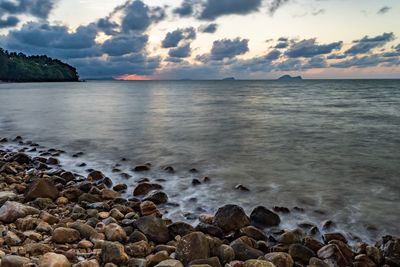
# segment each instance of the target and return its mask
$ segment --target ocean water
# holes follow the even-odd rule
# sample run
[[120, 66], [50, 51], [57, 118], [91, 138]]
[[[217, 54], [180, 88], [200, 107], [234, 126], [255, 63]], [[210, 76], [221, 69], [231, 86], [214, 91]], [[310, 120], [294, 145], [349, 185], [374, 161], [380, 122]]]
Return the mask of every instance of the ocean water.
[[[185, 219], [189, 213], [214, 212], [221, 205], [231, 203], [242, 205], [248, 212], [257, 205], [295, 207], [304, 208], [304, 212], [293, 211], [288, 215], [282, 215], [284, 229], [305, 221], [314, 223], [319, 227], [324, 220], [334, 220], [337, 230], [369, 240], [385, 234], [400, 235], [400, 80], [333, 80], [326, 81], [281, 82], [273, 81], [179, 81], [124, 82], [110, 81], [76, 83], [0, 84], [0, 137], [14, 138], [17, 134], [47, 147], [63, 149], [67, 152], [62, 155], [62, 165], [83, 175], [89, 167], [100, 169], [116, 182], [124, 182], [130, 186], [127, 196], [131, 195], [136, 180], [145, 176], [161, 182], [172, 202], [180, 205], [166, 208], [169, 218]], [[148, 162], [152, 163], [151, 172], [138, 174], [131, 171], [131, 167]], [[133, 176], [127, 179], [111, 171], [116, 162], [121, 164], [120, 169]], [[212, 182], [192, 187], [191, 180], [209, 176]], [[240, 192], [233, 189], [239, 183], [249, 188], [251, 192]], [[166, 166], [173, 166], [176, 171], [173, 175], [162, 170]], [[79, 151], [86, 153], [77, 159], [70, 156]], [[198, 168], [199, 174], [188, 173], [190, 168]], [[79, 162], [87, 162], [87, 167], [75, 167]], [[17, 145], [11, 142], [1, 146], [8, 147]], [[128, 161], [120, 162], [124, 156]]]

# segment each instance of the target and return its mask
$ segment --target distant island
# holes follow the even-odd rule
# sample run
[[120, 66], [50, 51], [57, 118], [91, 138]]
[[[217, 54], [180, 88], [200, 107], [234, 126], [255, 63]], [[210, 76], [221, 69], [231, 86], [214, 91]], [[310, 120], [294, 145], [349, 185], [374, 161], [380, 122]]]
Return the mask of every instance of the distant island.
[[22, 53], [9, 52], [1, 48], [0, 49], [0, 81], [7, 82], [72, 82], [79, 81], [79, 77], [76, 69], [73, 67], [57, 59], [53, 59], [44, 55], [40, 56], [28, 56]]
[[304, 79], [300, 76], [296, 76], [284, 75], [279, 78], [277, 79], [280, 81], [300, 81]]
[[221, 80], [225, 81], [233, 81], [237, 80], [233, 77], [228, 77]]

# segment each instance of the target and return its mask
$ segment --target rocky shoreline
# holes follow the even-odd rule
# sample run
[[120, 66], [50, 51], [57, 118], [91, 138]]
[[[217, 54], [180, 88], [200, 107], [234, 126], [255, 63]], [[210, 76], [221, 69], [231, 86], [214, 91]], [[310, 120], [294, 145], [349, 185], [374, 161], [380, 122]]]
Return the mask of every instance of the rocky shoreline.
[[[52, 149], [38, 151], [40, 156], [32, 157], [24, 152], [36, 150], [37, 144], [23, 141], [20, 136], [14, 140], [21, 145], [21, 149], [13, 151], [0, 149], [0, 267], [33, 266], [50, 267], [77, 266], [86, 267], [97, 266], [180, 267], [184, 266], [209, 267], [275, 267], [310, 266], [320, 267], [339, 266], [370, 267], [381, 266], [400, 267], [400, 239], [387, 235], [373, 245], [360, 242], [352, 246], [341, 232], [328, 232], [322, 234], [317, 226], [304, 224], [297, 229], [283, 230], [279, 227], [281, 220], [279, 213], [287, 212], [286, 208], [276, 208], [272, 211], [262, 206], [256, 207], [249, 216], [238, 205], [227, 205], [219, 208], [216, 214], [200, 214], [196, 225], [171, 220], [163, 218], [164, 211], [159, 207], [168, 203], [168, 197], [162, 186], [148, 178], [141, 179], [135, 186], [128, 199], [123, 197], [128, 189], [126, 184], [116, 184], [99, 171], [93, 170], [85, 177], [61, 168], [58, 157], [63, 151]], [[138, 172], [146, 171], [151, 166], [144, 165], [133, 168]], [[172, 167], [165, 171], [174, 171]], [[324, 225], [329, 229], [329, 223]], [[5, 138], [1, 142], [8, 142]]]

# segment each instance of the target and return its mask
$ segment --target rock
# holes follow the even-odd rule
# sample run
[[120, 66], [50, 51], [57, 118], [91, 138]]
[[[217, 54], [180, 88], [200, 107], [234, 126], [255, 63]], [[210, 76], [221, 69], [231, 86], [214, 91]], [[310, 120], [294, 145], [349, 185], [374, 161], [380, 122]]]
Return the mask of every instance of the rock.
[[26, 205], [24, 205], [20, 203], [11, 201], [7, 201], [0, 209], [0, 220], [4, 223], [10, 223], [14, 222], [19, 218], [23, 218], [29, 215], [39, 214], [39, 210]]
[[20, 164], [28, 164], [32, 162], [32, 160], [27, 154], [21, 153], [17, 153], [6, 159], [7, 162], [14, 162], [14, 161]]
[[123, 217], [125, 217], [123, 213], [118, 210], [118, 209], [115, 208], [110, 211], [110, 216], [117, 220], [121, 220], [125, 218]]
[[319, 258], [323, 260], [329, 260], [341, 267], [349, 266], [351, 264], [344, 256], [336, 244], [329, 244], [320, 249], [317, 253], [318, 257]]
[[168, 227], [169, 232], [172, 238], [173, 237], [180, 236], [184, 236], [190, 233], [195, 231], [194, 227], [189, 224], [182, 222], [177, 222], [170, 224]]
[[98, 233], [94, 228], [87, 224], [78, 222], [77, 222], [70, 224], [69, 227], [78, 231], [83, 238], [90, 240], [97, 238], [99, 234]]
[[137, 230], [133, 230], [135, 231], [129, 236], [129, 242], [134, 243], [139, 241], [143, 241], [141, 240], [148, 242], [148, 240], [146, 236], [144, 234]]
[[178, 242], [176, 249], [176, 259], [182, 262], [186, 266], [190, 262], [197, 259], [204, 259], [209, 258], [210, 254], [210, 248], [209, 241], [203, 233], [199, 232], [193, 232], [181, 238]]
[[221, 228], [217, 227], [218, 226], [203, 223], [199, 223], [196, 227], [196, 230], [216, 237], [222, 237], [224, 234]]
[[144, 198], [145, 201], [151, 201], [156, 204], [161, 204], [166, 203], [168, 202], [168, 198], [167, 194], [159, 190], [153, 190], [149, 192]]
[[264, 258], [268, 261], [272, 262], [276, 267], [293, 267], [294, 263], [294, 262], [290, 254], [281, 252], [272, 252], [274, 253], [269, 253], [264, 256]]
[[157, 264], [155, 267], [184, 267], [182, 263], [180, 261], [171, 259], [167, 259], [169, 260], [165, 260]]
[[4, 204], [6, 202], [10, 200], [10, 201], [14, 200], [17, 196], [16, 194], [10, 191], [2, 191], [4, 192], [0, 192], [0, 206]]
[[94, 244], [93, 246], [93, 243], [87, 240], [82, 240], [78, 243], [78, 247], [84, 249], [88, 249], [93, 248]]
[[65, 189], [61, 194], [62, 195], [68, 199], [70, 201], [77, 201], [79, 197], [83, 194], [83, 191], [78, 188], [74, 187], [70, 187], [72, 188]]
[[343, 242], [347, 244], [348, 242], [346, 238], [345, 238], [343, 234], [339, 233], [328, 233], [323, 235], [323, 238], [326, 243], [328, 243], [332, 240], [338, 240]]
[[135, 258], [131, 258], [128, 262], [127, 266], [140, 267], [147, 267], [147, 261], [144, 259]]
[[201, 184], [200, 180], [196, 179], [192, 179], [192, 185], [194, 186], [201, 185]]
[[104, 189], [101, 191], [101, 195], [102, 199], [108, 200], [112, 200], [119, 197], [120, 195], [121, 194], [117, 192], [112, 190], [106, 189]]
[[241, 184], [239, 184], [235, 186], [235, 190], [241, 191], [244, 192], [248, 192], [251, 190], [245, 186]]
[[165, 223], [162, 219], [152, 216], [145, 216], [140, 218], [136, 221], [136, 225], [139, 230], [147, 236], [150, 240], [155, 242], [158, 243], [167, 243], [170, 239], [169, 232], [167, 227]]
[[305, 237], [303, 240], [303, 244], [307, 247], [314, 251], [315, 253], [324, 246], [322, 243], [310, 237]]
[[383, 257], [379, 249], [375, 247], [371, 246], [367, 246], [366, 249], [366, 255], [374, 261], [378, 266], [381, 265]]
[[173, 167], [172, 166], [168, 166], [164, 168], [164, 172], [165, 171], [168, 173], [174, 173], [175, 171]]
[[14, 232], [8, 231], [5, 237], [4, 238], [5, 243], [9, 246], [15, 246], [19, 245], [22, 241], [21, 240]]
[[128, 185], [124, 184], [121, 183], [116, 185], [113, 187], [113, 190], [118, 191], [116, 192], [126, 191], [128, 187], [126, 186]]
[[58, 199], [57, 197], [56, 203], [59, 205], [64, 205], [68, 204], [69, 201], [68, 198], [64, 197], [59, 197]]
[[65, 256], [61, 254], [57, 254], [52, 252], [49, 252], [42, 256], [39, 260], [39, 267], [67, 267], [71, 266], [70, 262], [68, 260]]
[[152, 267], [161, 262], [165, 260], [169, 259], [169, 256], [167, 252], [165, 251], [159, 251], [153, 255], [149, 255], [147, 258], [146, 256], [147, 264], [150, 267]]
[[220, 262], [218, 258], [216, 257], [210, 257], [212, 258], [204, 259], [198, 259], [191, 261], [188, 265], [188, 266], [192, 266], [207, 265], [213, 267], [222, 267]]
[[107, 225], [105, 229], [105, 235], [108, 241], [117, 241], [123, 243], [126, 241], [127, 237], [127, 235], [125, 231], [122, 227], [115, 223], [110, 223], [112, 224]]
[[49, 209], [53, 209], [57, 207], [57, 206], [53, 201], [52, 199], [48, 198], [37, 198], [31, 202], [32, 206], [36, 207], [41, 210]]
[[268, 261], [262, 260], [250, 259], [252, 260], [248, 260], [244, 263], [244, 267], [274, 267], [276, 266], [272, 263]]
[[240, 230], [240, 234], [250, 237], [258, 241], [259, 240], [266, 240], [267, 238], [263, 232], [257, 228], [253, 226], [248, 226], [241, 229]]
[[139, 258], [143, 258], [150, 254], [152, 251], [150, 246], [148, 242], [143, 240], [141, 241], [130, 244], [126, 246], [126, 251], [128, 255], [134, 257]]
[[249, 225], [250, 224], [250, 220], [249, 219], [242, 208], [236, 205], [226, 205], [218, 209], [217, 213], [215, 214], [213, 223], [224, 231], [229, 232], [239, 230], [239, 229]]
[[62, 244], [69, 243], [73, 243], [79, 240], [80, 238], [80, 233], [76, 230], [71, 228], [59, 227], [54, 230], [52, 236], [52, 241], [56, 243]]
[[309, 264], [311, 265], [309, 266], [316, 267], [332, 267], [329, 264], [320, 259], [314, 257], [312, 259], [311, 257]]
[[234, 260], [235, 258], [235, 253], [232, 247], [224, 244], [216, 248], [213, 254], [218, 257], [221, 263], [225, 265], [226, 264]]
[[100, 266], [97, 260], [95, 259], [91, 259], [93, 260], [85, 260], [78, 263], [72, 266], [75, 267], [100, 267]]
[[59, 165], [60, 163], [60, 162], [57, 158], [51, 157], [49, 157], [46, 162], [46, 164], [51, 165]]
[[86, 193], [82, 194], [78, 199], [78, 203], [86, 202], [91, 203], [96, 203], [101, 202], [101, 198], [97, 195]]
[[138, 166], [137, 166], [132, 170], [136, 172], [142, 172], [151, 170], [149, 169], [151, 168], [147, 165], [140, 165]]
[[289, 250], [288, 252], [294, 261], [298, 261], [302, 263], [307, 264], [312, 257], [316, 256], [314, 252], [314, 251], [303, 245], [299, 244], [292, 244], [291, 246], [290, 244]]
[[279, 243], [291, 245], [290, 244], [298, 243], [302, 243], [302, 240], [304, 235], [303, 231], [299, 229], [297, 229], [290, 231], [286, 231], [282, 234], [280, 235], [278, 239]]
[[98, 181], [104, 179], [105, 177], [103, 173], [99, 171], [94, 170], [92, 171], [88, 174], [87, 180], [92, 181]]
[[6, 255], [6, 256], [2, 258], [0, 263], [1, 265], [1, 267], [23, 267], [31, 263], [30, 259], [23, 257], [12, 255]]
[[362, 254], [357, 256], [356, 256], [354, 260], [353, 265], [355, 267], [377, 267], [377, 266], [374, 262], [374, 261], [370, 259], [367, 255]]
[[37, 198], [48, 198], [54, 200], [59, 196], [59, 192], [57, 188], [54, 184], [50, 179], [42, 178], [40, 178], [31, 183], [26, 194], [25, 195], [25, 201], [29, 201], [33, 200]]
[[106, 241], [102, 243], [100, 256], [103, 263], [111, 263], [123, 265], [127, 262], [129, 258], [127, 254], [125, 253], [123, 245], [117, 242], [112, 242]]
[[244, 242], [242, 238], [239, 238], [232, 242], [230, 245], [233, 249], [235, 253], [235, 257], [237, 260], [244, 261], [252, 259], [256, 259], [264, 255], [265, 254], [261, 251], [252, 247], [248, 244]]
[[28, 243], [30, 244], [26, 244], [25, 247], [27, 253], [32, 256], [39, 256], [45, 254], [49, 252], [52, 252], [52, 248], [49, 245], [40, 243]]
[[252, 212], [250, 216], [251, 224], [259, 228], [266, 228], [270, 227], [277, 226], [280, 224], [280, 217], [275, 213], [262, 206], [257, 206]]
[[204, 214], [200, 214], [198, 219], [199, 219], [200, 222], [207, 224], [212, 224], [214, 219], [214, 216], [210, 214], [206, 214], [202, 213]]
[[154, 183], [144, 182], [143, 183], [139, 183], [134, 190], [133, 193], [134, 196], [138, 196], [145, 195], [151, 191], [154, 190], [158, 190], [162, 189], [162, 186], [158, 184]]
[[153, 202], [149, 201], [145, 201], [140, 204], [140, 210], [142, 215], [144, 216], [153, 215], [153, 214], [157, 216], [158, 215], [160, 214], [158, 210], [156, 205]]

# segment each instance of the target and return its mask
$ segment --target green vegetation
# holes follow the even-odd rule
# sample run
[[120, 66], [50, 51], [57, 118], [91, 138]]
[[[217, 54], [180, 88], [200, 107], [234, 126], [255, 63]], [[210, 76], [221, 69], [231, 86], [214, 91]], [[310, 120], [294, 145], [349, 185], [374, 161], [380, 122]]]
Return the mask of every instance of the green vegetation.
[[0, 48], [0, 81], [11, 82], [56, 82], [75, 81], [79, 81], [79, 77], [75, 68], [56, 59], [53, 59], [46, 56], [27, 56], [22, 53], [9, 52]]

